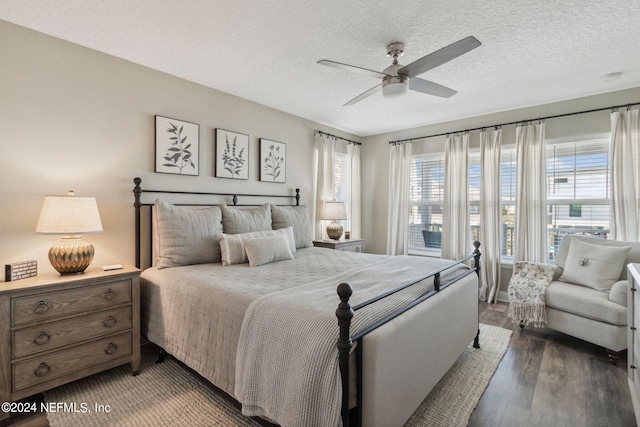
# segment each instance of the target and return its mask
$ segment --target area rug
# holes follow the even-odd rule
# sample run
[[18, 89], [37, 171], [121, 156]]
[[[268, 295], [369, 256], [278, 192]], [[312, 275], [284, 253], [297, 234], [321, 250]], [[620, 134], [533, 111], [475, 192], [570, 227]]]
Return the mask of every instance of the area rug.
[[[59, 411], [47, 413], [51, 427], [98, 426], [142, 426], [157, 427], [182, 425], [195, 426], [260, 426], [257, 422], [244, 417], [237, 408], [214, 391], [210, 384], [172, 358], [168, 358], [161, 364], [153, 363], [157, 355], [152, 346], [144, 346], [140, 374], [134, 378], [126, 365], [57, 388], [44, 393], [47, 404], [55, 403]], [[470, 416], [495, 371], [507, 348], [511, 334], [510, 330], [480, 324], [480, 350], [468, 347], [408, 421], [404, 427], [430, 426], [466, 426]]]

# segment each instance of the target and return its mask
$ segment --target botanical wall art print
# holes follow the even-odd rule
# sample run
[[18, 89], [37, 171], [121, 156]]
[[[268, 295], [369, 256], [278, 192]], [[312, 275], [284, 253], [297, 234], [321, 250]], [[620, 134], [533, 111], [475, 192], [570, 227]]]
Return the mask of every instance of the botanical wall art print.
[[216, 129], [216, 169], [215, 176], [224, 178], [248, 180], [249, 176], [249, 136], [247, 135], [221, 129]]
[[155, 115], [155, 172], [164, 173], [186, 175], [199, 175], [199, 125], [175, 119], [168, 118]]
[[283, 183], [286, 183], [286, 145], [287, 144], [260, 138], [260, 181]]

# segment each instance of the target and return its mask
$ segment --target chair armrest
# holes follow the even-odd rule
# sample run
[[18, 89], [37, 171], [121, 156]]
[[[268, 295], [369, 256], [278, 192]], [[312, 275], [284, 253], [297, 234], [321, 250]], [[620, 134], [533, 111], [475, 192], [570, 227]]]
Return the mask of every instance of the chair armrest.
[[609, 300], [625, 307], [627, 307], [627, 289], [628, 287], [627, 280], [622, 280], [614, 283], [609, 293]]

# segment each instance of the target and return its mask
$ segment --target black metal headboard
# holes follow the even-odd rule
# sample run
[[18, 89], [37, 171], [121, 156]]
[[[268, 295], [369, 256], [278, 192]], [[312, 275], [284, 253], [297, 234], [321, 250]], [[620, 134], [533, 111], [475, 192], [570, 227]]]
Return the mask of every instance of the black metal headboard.
[[[295, 204], [290, 206], [300, 206], [300, 188], [295, 188], [295, 195], [252, 194], [225, 193], [217, 192], [196, 192], [168, 190], [157, 190], [143, 189], [141, 186], [141, 178], [137, 177], [133, 181], [135, 185], [133, 191], [134, 195], [135, 221], [135, 247], [136, 267], [140, 269], [141, 263], [141, 210], [145, 207], [151, 207], [155, 203], [142, 203], [142, 197], [143, 193], [163, 194], [178, 194], [190, 196], [230, 196], [232, 205], [235, 206], [253, 206], [250, 204], [238, 204], [239, 197], [244, 198], [253, 198], [257, 197], [262, 198], [276, 198], [295, 199]], [[200, 206], [213, 206], [221, 204], [219, 203], [174, 203], [177, 205]], [[152, 210], [149, 209], [149, 232], [151, 236], [151, 221]], [[151, 247], [151, 238], [148, 245]]]

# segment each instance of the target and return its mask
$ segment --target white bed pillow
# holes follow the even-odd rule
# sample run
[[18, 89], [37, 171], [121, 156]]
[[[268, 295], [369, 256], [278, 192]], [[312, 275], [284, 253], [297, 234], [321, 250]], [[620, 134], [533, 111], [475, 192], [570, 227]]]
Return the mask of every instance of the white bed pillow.
[[572, 239], [571, 241], [562, 275], [558, 280], [580, 285], [602, 291], [608, 291], [619, 278], [624, 267], [626, 256], [631, 247], [618, 247], [601, 245], [586, 243], [576, 239]]
[[271, 205], [272, 228], [275, 230], [291, 226], [295, 237], [296, 248], [312, 247], [312, 235], [308, 209], [306, 205], [301, 206], [285, 207]]
[[245, 247], [250, 267], [255, 267], [277, 261], [290, 260], [294, 259], [286, 236], [282, 234], [276, 234], [270, 236], [253, 238], [245, 240]]
[[233, 234], [220, 234], [218, 237], [221, 250], [221, 260], [223, 266], [245, 263], [249, 262], [245, 247], [245, 242], [250, 239], [261, 237], [267, 237], [277, 235], [285, 236], [290, 252], [295, 254], [296, 250], [292, 226], [283, 229], [259, 231], [247, 233]]
[[208, 207], [198, 207], [176, 206], [157, 198], [155, 205], [155, 230], [157, 234], [157, 244], [156, 265], [158, 269], [196, 264], [221, 262], [220, 246], [217, 237], [222, 231], [222, 211], [218, 206]]
[[230, 207], [225, 204], [221, 204], [223, 232], [226, 234], [235, 234], [268, 230], [272, 230], [272, 222], [270, 204], [268, 203], [254, 209], [240, 209], [236, 207]]

